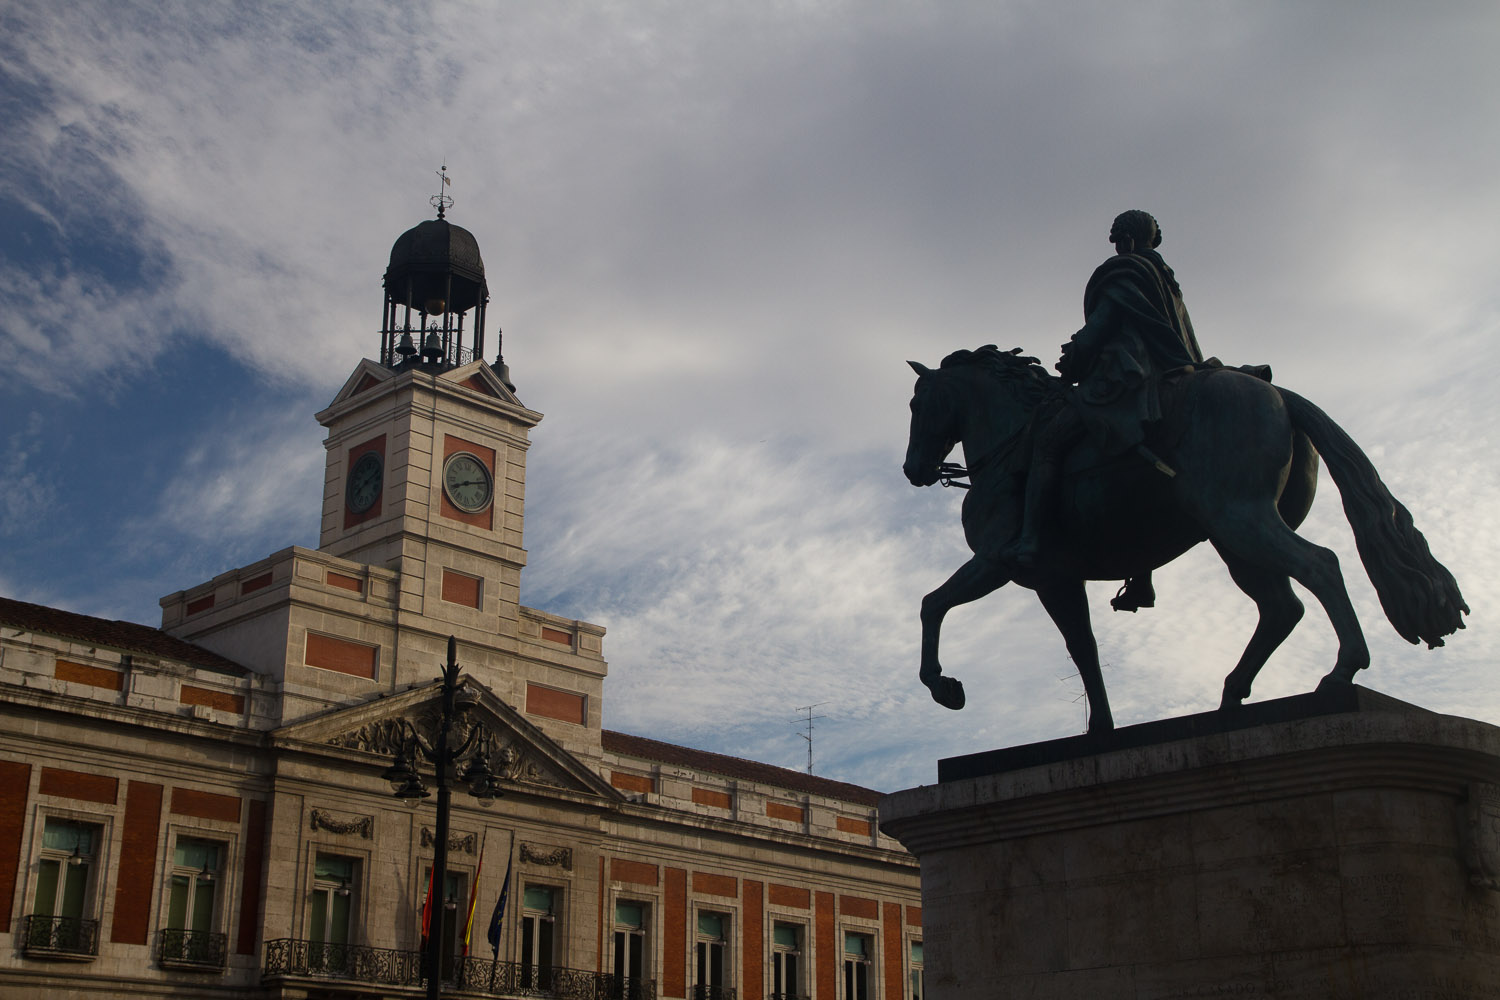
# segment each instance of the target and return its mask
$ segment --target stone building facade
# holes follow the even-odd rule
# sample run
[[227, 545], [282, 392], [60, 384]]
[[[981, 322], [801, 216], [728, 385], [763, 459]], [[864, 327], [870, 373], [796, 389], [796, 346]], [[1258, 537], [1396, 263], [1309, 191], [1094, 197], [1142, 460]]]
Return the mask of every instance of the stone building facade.
[[[520, 403], [503, 362], [481, 360], [486, 287], [474, 238], [439, 215], [398, 239], [387, 272], [380, 359], [361, 361], [318, 420], [329, 430], [320, 548], [291, 547], [163, 598], [160, 629], [0, 599], [0, 935], [0, 995], [400, 998], [422, 994], [421, 920], [429, 890], [442, 913], [444, 996], [894, 999], [921, 997], [921, 913], [916, 861], [875, 828], [875, 791], [810, 775], [602, 729], [604, 628], [520, 605], [525, 457], [539, 414]], [[391, 766], [418, 734], [435, 739], [441, 670], [450, 635], [462, 670], [454, 737], [496, 775], [504, 795], [488, 807], [459, 789], [451, 806], [445, 885], [429, 887], [437, 824], [432, 800], [394, 798]], [[476, 317], [465, 349], [464, 315]]]

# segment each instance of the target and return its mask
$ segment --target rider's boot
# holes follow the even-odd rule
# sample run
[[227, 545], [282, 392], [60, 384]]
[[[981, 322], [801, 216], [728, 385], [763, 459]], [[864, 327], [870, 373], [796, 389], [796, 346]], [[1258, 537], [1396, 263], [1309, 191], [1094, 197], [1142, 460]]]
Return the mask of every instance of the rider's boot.
[[1111, 603], [1112, 608], [1116, 611], [1125, 611], [1134, 612], [1142, 608], [1153, 608], [1155, 595], [1150, 572], [1127, 579]]

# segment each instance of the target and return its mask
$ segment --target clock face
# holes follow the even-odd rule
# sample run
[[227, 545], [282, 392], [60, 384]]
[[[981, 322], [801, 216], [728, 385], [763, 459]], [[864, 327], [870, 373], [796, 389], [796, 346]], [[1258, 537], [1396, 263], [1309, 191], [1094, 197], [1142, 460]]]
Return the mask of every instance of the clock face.
[[476, 513], [486, 508], [492, 500], [492, 478], [484, 463], [476, 456], [467, 452], [460, 452], [451, 456], [445, 464], [443, 474], [444, 491], [454, 506], [467, 513]]
[[383, 483], [383, 463], [380, 455], [375, 452], [366, 452], [357, 459], [349, 473], [346, 490], [346, 502], [351, 513], [362, 514], [371, 509], [380, 496]]

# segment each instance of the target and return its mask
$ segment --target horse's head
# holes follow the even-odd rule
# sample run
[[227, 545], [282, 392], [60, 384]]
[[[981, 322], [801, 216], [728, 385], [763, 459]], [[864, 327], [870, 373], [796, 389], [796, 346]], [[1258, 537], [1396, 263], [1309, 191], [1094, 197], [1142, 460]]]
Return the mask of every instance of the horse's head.
[[912, 415], [908, 449], [902, 471], [914, 486], [928, 486], [938, 482], [941, 462], [962, 441], [971, 474], [1000, 446], [1020, 432], [1041, 396], [1052, 389], [1056, 381], [1037, 365], [1035, 358], [1022, 356], [1019, 350], [1001, 351], [991, 344], [973, 351], [961, 350], [947, 356], [936, 371], [916, 362], [908, 362], [918, 376], [910, 406]]
[[921, 487], [933, 485], [939, 479], [939, 466], [960, 440], [961, 428], [955, 396], [941, 370], [933, 370], [917, 362], [908, 361], [918, 376], [910, 406], [912, 416], [908, 448], [902, 471], [913, 485]]

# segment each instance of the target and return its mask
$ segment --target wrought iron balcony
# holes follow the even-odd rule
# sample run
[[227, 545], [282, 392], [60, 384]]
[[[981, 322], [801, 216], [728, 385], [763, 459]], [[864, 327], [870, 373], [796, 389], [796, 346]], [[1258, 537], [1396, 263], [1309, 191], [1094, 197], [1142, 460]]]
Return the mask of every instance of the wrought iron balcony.
[[[656, 981], [629, 978], [553, 966], [539, 966], [506, 961], [497, 962], [471, 957], [454, 957], [443, 979], [456, 990], [500, 997], [548, 998], [552, 1000], [656, 1000]], [[263, 977], [315, 977], [394, 986], [418, 987], [425, 981], [424, 956], [419, 952], [346, 945], [334, 945], [278, 938], [266, 943]], [[732, 1000], [732, 992], [723, 1000]]]
[[98, 921], [71, 917], [33, 914], [24, 918], [22, 929], [22, 950], [25, 957], [75, 959], [92, 958], [98, 954]]
[[692, 987], [692, 1000], [737, 1000], [737, 991], [735, 987], [728, 987], [705, 985], [696, 985]]
[[162, 929], [159, 936], [159, 964], [165, 968], [211, 971], [221, 971], [227, 967], [227, 934], [180, 929]]
[[791, 993], [771, 993], [766, 995], [766, 1000], [811, 1000], [811, 996]]

